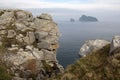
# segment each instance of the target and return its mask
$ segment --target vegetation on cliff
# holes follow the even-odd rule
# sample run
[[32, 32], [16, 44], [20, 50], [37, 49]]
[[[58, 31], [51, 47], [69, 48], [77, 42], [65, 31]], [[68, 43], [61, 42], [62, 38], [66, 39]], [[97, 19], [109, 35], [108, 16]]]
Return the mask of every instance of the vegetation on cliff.
[[11, 80], [12, 78], [10, 74], [8, 74], [7, 69], [5, 66], [0, 64], [0, 80]]
[[92, 53], [92, 54], [87, 55], [87, 56], [82, 58], [75, 63], [71, 65], [70, 65], [67, 67], [65, 72], [61, 75], [57, 76], [55, 80], [120, 80], [120, 55], [119, 51], [120, 53], [120, 48], [118, 48], [113, 52], [117, 54], [109, 55], [108, 54], [110, 49], [110, 45], [108, 45], [106, 46], [100, 50], [97, 51]]

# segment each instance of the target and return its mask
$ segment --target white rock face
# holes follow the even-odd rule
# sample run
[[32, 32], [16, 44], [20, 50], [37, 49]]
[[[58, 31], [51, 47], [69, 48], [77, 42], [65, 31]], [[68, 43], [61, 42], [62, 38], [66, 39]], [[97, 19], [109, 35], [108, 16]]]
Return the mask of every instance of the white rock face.
[[84, 57], [85, 56], [88, 54], [89, 54], [95, 51], [100, 49], [109, 44], [110, 44], [110, 42], [105, 40], [95, 39], [97, 40], [92, 40], [86, 41], [82, 47], [80, 49], [79, 55]]
[[110, 50], [110, 55], [115, 49], [120, 47], [120, 36], [114, 36], [112, 40]]

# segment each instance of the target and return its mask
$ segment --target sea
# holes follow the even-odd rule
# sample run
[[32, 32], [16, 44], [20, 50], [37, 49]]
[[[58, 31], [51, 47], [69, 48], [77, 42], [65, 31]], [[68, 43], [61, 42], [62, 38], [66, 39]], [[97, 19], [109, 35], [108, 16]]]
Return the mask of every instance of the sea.
[[[98, 22], [82, 22], [78, 21], [80, 15], [82, 14], [84, 14], [80, 11], [65, 9], [38, 9], [34, 8], [36, 9], [26, 9], [31, 12], [32, 12], [34, 16], [40, 15], [42, 13], [46, 13], [51, 14], [53, 19], [58, 25], [59, 30], [61, 35], [59, 39], [59, 47], [57, 51], [57, 59], [58, 61], [64, 68], [80, 59], [80, 56], [78, 54], [80, 49], [85, 42], [85, 41], [89, 40], [100, 39], [104, 39], [110, 41], [112, 40], [113, 36], [118, 35], [120, 35], [120, 20], [119, 16], [120, 16], [118, 11], [113, 13], [114, 12], [109, 12], [109, 15], [108, 12], [104, 13], [106, 12], [96, 14], [96, 16], [99, 15], [97, 18], [98, 20]], [[72, 16], [75, 20], [75, 22], [71, 22], [69, 21]], [[89, 14], [89, 13], [90, 12], [86, 13]], [[93, 12], [92, 16], [94, 14]]]
[[59, 40], [59, 44], [60, 46], [58, 50], [57, 51], [57, 56], [58, 62], [62, 65], [64, 66], [62, 67], [66, 67], [71, 64], [72, 64], [79, 59], [80, 59], [79, 55], [78, 54], [81, 47], [84, 43], [85, 41], [89, 40], [100, 39], [104, 39], [110, 41], [112, 40], [113, 36], [118, 35], [120, 35], [120, 22], [118, 21], [113, 22], [109, 21], [89, 22], [80, 22], [78, 21], [74, 22], [66, 21], [62, 21], [60, 22], [56, 22], [58, 25], [59, 30], [61, 35]]

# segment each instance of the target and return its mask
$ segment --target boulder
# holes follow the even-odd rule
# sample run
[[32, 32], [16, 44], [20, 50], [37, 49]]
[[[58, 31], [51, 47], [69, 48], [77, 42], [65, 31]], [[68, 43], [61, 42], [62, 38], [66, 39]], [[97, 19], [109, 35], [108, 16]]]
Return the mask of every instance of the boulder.
[[89, 54], [95, 51], [99, 50], [105, 46], [109, 44], [110, 44], [110, 42], [105, 40], [95, 39], [97, 40], [92, 40], [86, 41], [82, 47], [80, 49], [79, 55], [84, 57], [85, 56], [88, 54]]
[[33, 32], [27, 32], [27, 33], [26, 37], [23, 38], [24, 42], [28, 44], [31, 44], [35, 41], [35, 37]]
[[51, 47], [50, 46], [52, 45], [48, 42], [43, 40], [42, 42], [41, 40], [41, 42], [37, 44], [39, 49], [49, 49], [50, 51]]
[[38, 39], [39, 42], [48, 35], [48, 32], [42, 31], [38, 31], [35, 33], [36, 39]]
[[7, 31], [5, 30], [1, 30], [0, 33], [0, 35], [3, 35], [7, 33]]
[[8, 30], [8, 33], [7, 38], [14, 38], [12, 37], [16, 36], [16, 32], [13, 30]]
[[39, 16], [37, 16], [37, 18], [42, 19], [48, 20], [52, 20], [52, 18], [49, 14], [45, 13], [44, 13]]
[[112, 53], [115, 49], [120, 48], [120, 36], [114, 36], [112, 40], [110, 50], [110, 54], [112, 54]]
[[26, 26], [22, 23], [15, 23], [15, 28], [16, 26], [17, 30], [21, 30], [27, 27], [28, 26]]
[[6, 11], [5, 13], [0, 16], [0, 25], [4, 25], [11, 24], [14, 20], [14, 13], [12, 12], [8, 12]]

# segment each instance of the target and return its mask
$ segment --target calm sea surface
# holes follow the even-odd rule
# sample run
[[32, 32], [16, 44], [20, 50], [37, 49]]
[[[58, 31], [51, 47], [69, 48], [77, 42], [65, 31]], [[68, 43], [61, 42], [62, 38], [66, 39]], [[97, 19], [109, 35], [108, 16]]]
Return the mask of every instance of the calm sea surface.
[[105, 39], [111, 41], [113, 36], [116, 35], [120, 35], [120, 22], [91, 22], [87, 23], [75, 22], [57, 22], [59, 27], [60, 33], [61, 31], [61, 36], [59, 42], [60, 46], [58, 50], [57, 57], [58, 60], [60, 64], [64, 66], [65, 67], [70, 64], [71, 64], [77, 60], [78, 59], [79, 59], [78, 55], [80, 47], [83, 45], [86, 40], [97, 39]]

